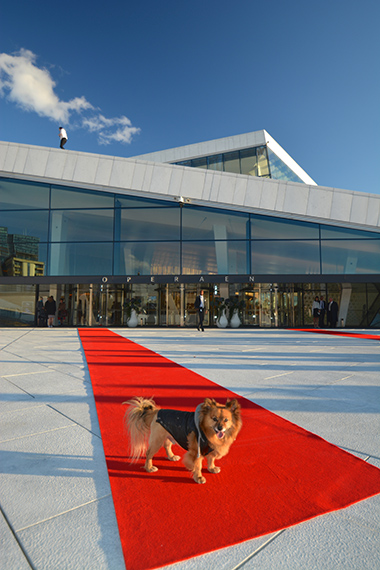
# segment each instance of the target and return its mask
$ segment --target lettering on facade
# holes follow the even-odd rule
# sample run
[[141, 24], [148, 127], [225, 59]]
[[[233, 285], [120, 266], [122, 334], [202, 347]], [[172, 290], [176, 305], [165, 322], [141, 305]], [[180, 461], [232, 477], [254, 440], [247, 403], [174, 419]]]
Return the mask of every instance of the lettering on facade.
[[249, 282], [254, 282], [254, 276], [249, 276], [248, 279]]
[[201, 276], [199, 279], [200, 284], [202, 282], [204, 282], [204, 277]]
[[224, 281], [228, 283], [229, 281], [228, 275], [227, 277], [226, 275]]
[[174, 282], [177, 283], [179, 282], [179, 277], [178, 276], [174, 276]]
[[153, 283], [155, 283], [155, 277], [153, 276], [150, 277], [150, 282]]

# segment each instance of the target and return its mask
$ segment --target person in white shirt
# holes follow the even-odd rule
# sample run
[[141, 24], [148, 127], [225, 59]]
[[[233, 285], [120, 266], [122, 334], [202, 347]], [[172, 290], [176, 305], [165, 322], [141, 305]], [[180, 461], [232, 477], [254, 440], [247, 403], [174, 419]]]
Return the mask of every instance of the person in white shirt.
[[63, 127], [59, 127], [59, 131], [60, 143], [60, 148], [63, 149], [64, 149], [64, 145], [65, 145], [68, 139], [68, 137], [66, 131]]

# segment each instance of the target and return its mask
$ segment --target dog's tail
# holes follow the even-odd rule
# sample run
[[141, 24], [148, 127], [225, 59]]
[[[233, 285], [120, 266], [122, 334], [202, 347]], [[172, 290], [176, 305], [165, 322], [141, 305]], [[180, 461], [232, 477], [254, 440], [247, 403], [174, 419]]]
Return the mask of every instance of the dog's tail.
[[129, 406], [125, 414], [124, 419], [125, 426], [129, 434], [129, 439], [131, 463], [136, 462], [141, 456], [145, 455], [148, 445], [148, 441], [150, 430], [150, 426], [156, 413], [160, 409], [152, 399], [146, 399], [142, 397], [137, 397], [133, 399], [122, 403]]

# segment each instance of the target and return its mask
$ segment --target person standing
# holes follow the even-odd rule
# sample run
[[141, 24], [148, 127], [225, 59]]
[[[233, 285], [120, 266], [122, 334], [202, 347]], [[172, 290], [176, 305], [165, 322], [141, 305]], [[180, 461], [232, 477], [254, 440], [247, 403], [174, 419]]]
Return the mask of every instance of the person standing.
[[319, 324], [319, 328], [324, 328], [325, 326], [324, 322], [326, 309], [326, 306], [323, 295], [320, 298], [320, 305]]
[[194, 306], [198, 311], [199, 318], [198, 331], [202, 330], [204, 333], [204, 328], [203, 324], [205, 312], [206, 311], [204, 295], [204, 291], [202, 290], [201, 289], [200, 295], [197, 296], [195, 302]]
[[56, 303], [53, 297], [54, 296], [49, 296], [45, 304], [45, 309], [48, 319], [48, 327], [51, 328], [53, 327], [54, 319], [55, 319], [56, 307]]
[[61, 149], [64, 149], [64, 145], [65, 145], [68, 139], [68, 137], [66, 131], [63, 127], [59, 127], [60, 146]]
[[319, 323], [320, 307], [320, 303], [319, 298], [320, 297], [316, 296], [314, 301], [312, 307], [313, 320], [314, 328], [319, 328], [318, 323]]
[[40, 296], [37, 302], [37, 326], [41, 327], [46, 325], [46, 313], [42, 296]]
[[336, 328], [337, 323], [338, 319], [338, 305], [336, 301], [335, 302], [331, 296], [327, 307], [327, 322], [329, 327], [332, 328]]

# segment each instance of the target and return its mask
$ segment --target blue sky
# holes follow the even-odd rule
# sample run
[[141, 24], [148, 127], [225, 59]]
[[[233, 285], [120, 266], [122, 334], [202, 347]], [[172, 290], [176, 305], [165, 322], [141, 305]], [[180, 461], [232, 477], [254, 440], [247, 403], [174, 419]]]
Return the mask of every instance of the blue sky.
[[41, 0], [37, 3], [19, 0], [0, 9], [0, 140], [52, 147], [59, 147], [58, 126], [66, 126], [69, 138], [66, 149], [126, 157], [207, 140], [264, 129], [321, 185], [380, 194], [379, 164], [380, 160], [380, 1], [373, 0], [321, 0], [317, 3], [309, 0], [239, 0], [145, 1], [87, 1], [56, 3]]

